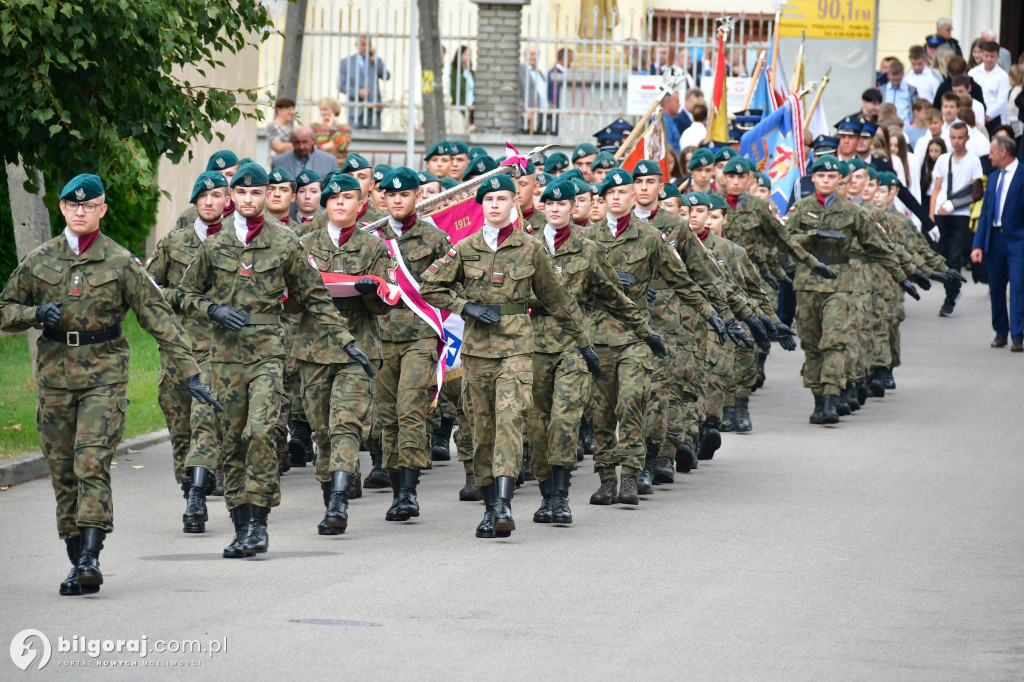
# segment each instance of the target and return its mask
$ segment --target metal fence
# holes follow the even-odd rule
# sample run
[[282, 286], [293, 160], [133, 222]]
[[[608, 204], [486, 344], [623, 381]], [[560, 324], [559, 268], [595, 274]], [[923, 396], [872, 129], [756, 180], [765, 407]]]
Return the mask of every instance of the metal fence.
[[[552, 122], [558, 120], [558, 135], [587, 138], [615, 117], [626, 113], [628, 75], [653, 72], [672, 63], [686, 68], [694, 86], [710, 89], [716, 46], [715, 31], [720, 12], [655, 10], [621, 13], [614, 9], [606, 16], [595, 6], [593, 14], [582, 15], [578, 2], [569, 11], [557, 3], [537, 1], [523, 8], [522, 41], [524, 48], [520, 62], [508, 65], [509, 78], [520, 78], [520, 70], [531, 85], [519, 88], [523, 132], [553, 133]], [[357, 129], [366, 128], [406, 133], [411, 119], [420, 128], [421, 80], [415, 41], [416, 29], [408, 0], [309, 0], [299, 84], [297, 123], [313, 123], [320, 120], [318, 101], [333, 98], [342, 108], [341, 120]], [[477, 5], [465, 0], [441, 0], [440, 11], [447, 127], [452, 136], [468, 132], [476, 85], [462, 75], [458, 56], [466, 50], [470, 72], [475, 63], [477, 42], [488, 37], [477, 35]], [[773, 23], [771, 14], [740, 14], [728, 40], [727, 57], [732, 75], [745, 75], [754, 68], [758, 51], [768, 47]], [[283, 38], [275, 34], [260, 47], [260, 83], [273, 93], [278, 78]], [[283, 30], [286, 2], [270, 4], [276, 27]], [[555, 62], [561, 53], [565, 72], [558, 72]], [[274, 118], [269, 100], [264, 102], [268, 116]], [[523, 64], [534, 59], [536, 74]]]

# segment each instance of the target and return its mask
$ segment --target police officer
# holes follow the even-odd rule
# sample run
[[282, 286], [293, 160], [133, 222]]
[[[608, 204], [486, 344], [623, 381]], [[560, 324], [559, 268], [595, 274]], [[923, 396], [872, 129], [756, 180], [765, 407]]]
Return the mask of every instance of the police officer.
[[221, 407], [200, 379], [199, 368], [192, 355], [192, 342], [139, 261], [126, 250], [100, 232], [100, 223], [107, 210], [104, 186], [97, 175], [82, 174], [75, 177], [60, 191], [60, 210], [66, 222], [64, 233], [30, 252], [17, 267], [0, 294], [0, 328], [7, 333], [42, 327], [36, 363], [38, 389], [37, 421], [40, 444], [50, 475], [56, 499], [58, 535], [64, 540], [72, 569], [58, 589], [63, 596], [97, 592], [103, 581], [98, 559], [106, 535], [113, 531], [113, 509], [110, 476], [111, 459], [124, 431], [129, 348], [120, 326], [129, 309], [134, 312], [141, 326], [156, 339], [162, 353], [168, 357], [166, 371], [186, 386], [196, 400]]

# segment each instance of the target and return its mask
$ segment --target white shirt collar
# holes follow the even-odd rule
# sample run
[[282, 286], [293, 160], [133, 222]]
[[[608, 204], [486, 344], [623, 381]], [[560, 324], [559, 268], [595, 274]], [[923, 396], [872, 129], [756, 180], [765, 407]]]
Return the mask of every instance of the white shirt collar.
[[201, 218], [197, 218], [194, 224], [194, 229], [196, 234], [200, 239], [201, 241], [205, 242], [208, 237], [209, 226]]
[[618, 218], [613, 217], [609, 212], [606, 217], [607, 225], [613, 237], [616, 236], [618, 229]]
[[634, 209], [634, 215], [638, 218], [644, 222], [649, 222], [651, 216], [654, 210], [645, 210], [637, 206]]
[[500, 229], [485, 223], [482, 229], [483, 236], [486, 244], [492, 251], [496, 251], [498, 247], [498, 236]]
[[557, 229], [548, 224], [545, 224], [544, 231], [544, 237], [551, 254], [555, 254], [556, 250], [554, 240]]
[[236, 237], [242, 245], [245, 245], [248, 232], [247, 220], [237, 211], [233, 214], [234, 222], [234, 229]]
[[73, 233], [70, 229], [66, 227], [64, 234], [69, 247], [76, 255], [80, 255], [79, 248], [79, 237]]
[[403, 233], [403, 229], [402, 222], [397, 220], [389, 215], [388, 220], [390, 226], [395, 233], [397, 237], [401, 238]]
[[327, 227], [329, 236], [331, 240], [336, 248], [340, 248], [339, 244], [341, 229], [329, 223]]

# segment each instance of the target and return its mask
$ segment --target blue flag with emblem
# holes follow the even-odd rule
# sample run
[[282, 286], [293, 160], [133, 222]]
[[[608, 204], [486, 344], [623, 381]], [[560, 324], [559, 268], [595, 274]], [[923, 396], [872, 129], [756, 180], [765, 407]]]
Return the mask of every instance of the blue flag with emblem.
[[803, 148], [802, 114], [799, 99], [791, 95], [781, 107], [769, 115], [751, 130], [743, 135], [740, 145], [740, 154], [753, 161], [758, 170], [766, 173], [772, 182], [771, 197], [781, 214], [786, 214], [795, 184], [799, 181], [805, 164]]

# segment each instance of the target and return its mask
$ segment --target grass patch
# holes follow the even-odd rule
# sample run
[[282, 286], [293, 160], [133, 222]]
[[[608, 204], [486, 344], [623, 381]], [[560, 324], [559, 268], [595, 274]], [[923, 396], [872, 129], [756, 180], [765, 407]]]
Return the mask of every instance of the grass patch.
[[[28, 344], [24, 334], [0, 338], [0, 367], [4, 368], [0, 376], [0, 460], [40, 449], [35, 419], [36, 389], [32, 376]], [[159, 351], [155, 340], [141, 329], [134, 314], [130, 311], [123, 324], [123, 329], [131, 348], [128, 394], [130, 402], [126, 418], [125, 438], [147, 433], [165, 428], [166, 424], [157, 400], [157, 381], [159, 370]]]

